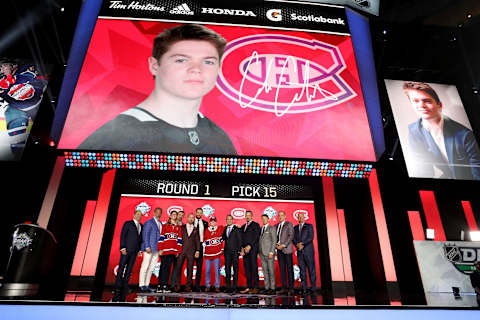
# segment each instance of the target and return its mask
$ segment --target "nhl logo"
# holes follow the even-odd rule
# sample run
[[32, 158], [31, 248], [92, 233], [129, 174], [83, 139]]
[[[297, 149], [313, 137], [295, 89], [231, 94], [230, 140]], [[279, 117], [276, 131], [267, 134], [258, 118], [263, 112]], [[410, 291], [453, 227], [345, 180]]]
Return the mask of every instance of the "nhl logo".
[[194, 145], [198, 145], [200, 142], [198, 134], [196, 131], [190, 131], [189, 130], [188, 135], [190, 139], [190, 142]]

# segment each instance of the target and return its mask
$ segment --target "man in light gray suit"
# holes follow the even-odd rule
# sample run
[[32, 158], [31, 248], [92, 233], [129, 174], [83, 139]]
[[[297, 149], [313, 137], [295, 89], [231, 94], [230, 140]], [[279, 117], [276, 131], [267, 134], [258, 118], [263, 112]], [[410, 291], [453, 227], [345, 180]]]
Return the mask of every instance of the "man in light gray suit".
[[262, 220], [263, 224], [260, 235], [259, 244], [259, 255], [262, 267], [264, 278], [265, 290], [264, 294], [275, 294], [275, 249], [277, 242], [276, 230], [274, 226], [269, 225], [269, 218], [267, 214], [262, 214]]
[[[280, 222], [276, 225], [277, 243], [276, 247], [277, 251], [278, 260], [282, 283], [282, 289], [278, 294], [286, 294], [293, 295], [294, 291], [294, 282], [293, 259], [293, 250], [294, 228], [293, 223], [286, 221], [286, 215], [284, 211], [279, 211], [278, 215]], [[288, 285], [287, 282], [287, 277], [288, 279]]]

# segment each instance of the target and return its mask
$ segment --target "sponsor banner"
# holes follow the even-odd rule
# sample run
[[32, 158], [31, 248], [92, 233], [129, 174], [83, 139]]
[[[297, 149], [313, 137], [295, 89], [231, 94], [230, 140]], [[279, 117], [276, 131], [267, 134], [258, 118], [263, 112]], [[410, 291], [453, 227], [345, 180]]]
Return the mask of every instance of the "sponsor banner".
[[[343, 5], [348, 6], [354, 9], [360, 10], [374, 15], [379, 15], [380, 0], [307, 0], [310, 2], [321, 3], [326, 4]], [[291, 0], [286, 0], [289, 1]]]
[[221, 6], [219, 2], [213, 3], [206, 1], [164, 1], [156, 0], [144, 1], [122, 0], [104, 1], [100, 14], [101, 17], [138, 19], [167, 20], [179, 20], [206, 23], [233, 24], [255, 26], [267, 26], [275, 28], [284, 28], [348, 34], [349, 30], [344, 8], [340, 6], [336, 6], [293, 2], [260, 1], [247, 7], [233, 5], [227, 2]]
[[[308, 185], [266, 184], [257, 183], [253, 184], [228, 182], [213, 179], [207, 182], [203, 181], [188, 181], [164, 180], [134, 177], [136, 178], [129, 178], [122, 184], [122, 194], [168, 195], [173, 196], [196, 197], [246, 198], [257, 199], [309, 200], [313, 199], [312, 187]], [[148, 212], [151, 209], [142, 204], [139, 210]]]
[[[480, 242], [470, 242], [450, 241], [446, 242], [436, 241], [414, 241], [414, 245], [423, 285], [428, 305], [437, 305], [439, 297], [443, 297], [437, 293], [448, 293], [448, 297], [453, 301], [448, 301], [448, 305], [455, 305], [453, 294], [453, 287], [459, 288], [460, 293], [474, 293], [470, 280], [470, 274], [472, 274], [475, 268], [473, 265], [476, 261], [480, 261]], [[445, 300], [439, 302], [445, 305]]]
[[[310, 218], [306, 221], [312, 224], [315, 230], [313, 243], [316, 257], [317, 286], [320, 287], [320, 280], [315, 212], [313, 201], [306, 202], [282, 201], [271, 202], [267, 201], [230, 200], [208, 199], [192, 199], [164, 197], [121, 196], [109, 260], [106, 281], [107, 285], [114, 283], [120, 257], [119, 244], [120, 233], [124, 222], [130, 219], [136, 207], [147, 204], [151, 208], [161, 207], [164, 212], [160, 220], [164, 223], [169, 219], [165, 211], [169, 212], [173, 208], [185, 210], [184, 224], [189, 213], [194, 213], [196, 208], [203, 208], [203, 220], [208, 221], [209, 217], [213, 216], [217, 217], [217, 225], [226, 226], [226, 216], [230, 214], [234, 217], [234, 224], [241, 226], [246, 222], [245, 217], [246, 210], [253, 211], [253, 219], [261, 225], [261, 214], [268, 214], [271, 226], [279, 223], [278, 212], [283, 210], [286, 214], [286, 220], [291, 222], [295, 225], [298, 224], [295, 213], [304, 212]], [[130, 280], [130, 284], [138, 284], [138, 277], [143, 257], [137, 257]], [[293, 258], [294, 263], [295, 283], [298, 288], [301, 284], [297, 257], [294, 253]], [[238, 286], [246, 286], [246, 280], [242, 261], [240, 265]], [[222, 254], [221, 259], [221, 286], [225, 286], [225, 277], [224, 258]], [[277, 261], [276, 263], [276, 280], [277, 286], [281, 286], [281, 279]], [[151, 283], [156, 284], [160, 267], [155, 267]], [[153, 217], [153, 209], [147, 214], [142, 217], [141, 224]], [[260, 260], [258, 261], [260, 280], [260, 286], [263, 286], [263, 275]], [[186, 265], [182, 271], [182, 284], [186, 283]], [[206, 276], [202, 276], [202, 286]], [[205, 273], [205, 267], [201, 272]]]

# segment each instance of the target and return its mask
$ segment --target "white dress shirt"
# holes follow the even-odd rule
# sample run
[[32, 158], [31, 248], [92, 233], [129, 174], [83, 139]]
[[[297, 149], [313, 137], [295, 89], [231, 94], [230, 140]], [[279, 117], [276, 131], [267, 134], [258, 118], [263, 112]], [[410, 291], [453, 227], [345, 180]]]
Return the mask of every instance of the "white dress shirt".
[[[445, 144], [445, 142], [443, 130], [444, 124], [444, 120], [443, 115], [438, 126], [434, 126], [430, 125], [431, 124], [426, 121], [422, 120], [422, 124], [425, 129], [429, 132], [438, 148], [439, 148], [441, 154], [447, 163], [449, 162]], [[435, 165], [434, 168], [434, 177], [439, 177], [443, 174], [442, 173]]]

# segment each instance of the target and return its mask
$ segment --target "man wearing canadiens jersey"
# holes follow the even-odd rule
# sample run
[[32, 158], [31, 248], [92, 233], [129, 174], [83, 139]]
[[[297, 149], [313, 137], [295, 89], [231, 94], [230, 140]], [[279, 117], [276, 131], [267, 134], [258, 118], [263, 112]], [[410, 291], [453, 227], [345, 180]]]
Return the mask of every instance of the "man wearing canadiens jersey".
[[153, 76], [155, 84], [152, 93], [140, 104], [122, 113], [89, 136], [78, 148], [84, 149], [161, 152], [235, 155], [236, 151], [229, 137], [220, 127], [199, 112], [202, 99], [214, 87], [220, 67], [220, 62], [227, 41], [211, 29], [195, 24], [177, 26], [162, 32], [155, 38], [152, 57], [148, 58], [149, 69]]
[[[213, 215], [210, 219], [209, 227], [205, 230], [204, 237], [204, 246], [205, 268], [205, 283], [206, 287], [205, 291], [207, 292], [211, 291], [220, 292], [220, 258], [223, 252], [223, 243], [222, 239], [223, 227], [221, 226], [217, 226], [217, 219]], [[214, 288], [210, 286], [211, 282], [211, 278], [212, 264], [214, 269], [215, 279]]]

